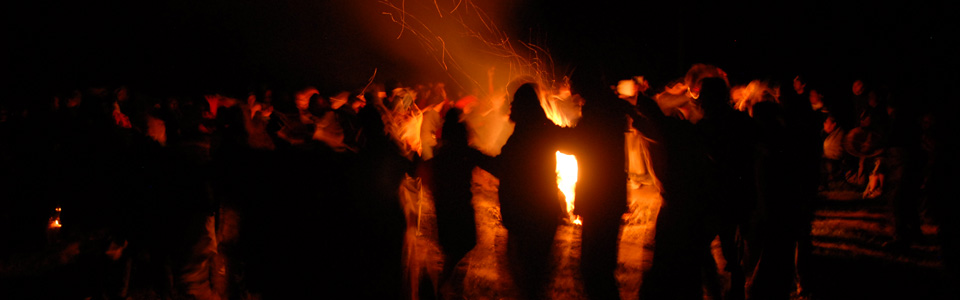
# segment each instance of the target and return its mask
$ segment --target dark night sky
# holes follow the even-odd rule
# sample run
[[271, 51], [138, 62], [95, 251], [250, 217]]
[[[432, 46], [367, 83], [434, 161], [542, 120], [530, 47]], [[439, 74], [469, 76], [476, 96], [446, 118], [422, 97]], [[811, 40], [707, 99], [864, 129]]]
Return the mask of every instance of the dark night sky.
[[[370, 32], [398, 30], [381, 14], [375, 1], [323, 1], [185, 0], [145, 2], [34, 1], [17, 4], [4, 4], [3, 68], [15, 84], [72, 84], [127, 83], [165, 87], [216, 87], [274, 82], [293, 84], [321, 82], [335, 86], [353, 87], [364, 84], [375, 67], [384, 76], [403, 76], [412, 72], [430, 73], [423, 64], [384, 50], [390, 47]], [[670, 1], [585, 1], [560, 5], [555, 0], [502, 1], [490, 10], [503, 15], [503, 28], [519, 39], [536, 40], [547, 47], [557, 61], [572, 66], [588, 64], [602, 66], [613, 76], [646, 75], [665, 81], [680, 76], [694, 62], [714, 63], [728, 71], [736, 81], [768, 77], [778, 79], [800, 72], [829, 81], [845, 81], [855, 76], [871, 76], [878, 80], [924, 83], [951, 75], [956, 64], [954, 43], [960, 35], [956, 27], [957, 5], [916, 1], [885, 4], [875, 1], [863, 1], [863, 5], [809, 2], [772, 6], [764, 2], [742, 1], [701, 3]], [[488, 1], [474, 1], [486, 6]]]

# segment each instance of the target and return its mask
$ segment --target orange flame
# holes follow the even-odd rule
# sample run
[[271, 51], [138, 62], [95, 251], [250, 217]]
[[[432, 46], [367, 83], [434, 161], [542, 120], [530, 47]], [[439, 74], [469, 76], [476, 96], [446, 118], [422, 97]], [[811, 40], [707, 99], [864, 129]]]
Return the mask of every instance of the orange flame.
[[48, 226], [49, 229], [58, 229], [62, 227], [61, 223], [60, 222], [60, 215], [61, 209], [60, 207], [56, 207], [54, 216], [50, 218], [50, 220]]
[[51, 218], [51, 220], [48, 226], [48, 228], [53, 229], [58, 229], [62, 227], [62, 226], [60, 223], [60, 222], [59, 218]]
[[578, 178], [578, 164], [574, 155], [570, 155], [557, 151], [556, 154], [556, 163], [557, 181], [558, 187], [564, 196], [566, 204], [566, 210], [570, 219], [574, 224], [581, 225], [580, 217], [573, 214], [575, 195], [575, 189]]

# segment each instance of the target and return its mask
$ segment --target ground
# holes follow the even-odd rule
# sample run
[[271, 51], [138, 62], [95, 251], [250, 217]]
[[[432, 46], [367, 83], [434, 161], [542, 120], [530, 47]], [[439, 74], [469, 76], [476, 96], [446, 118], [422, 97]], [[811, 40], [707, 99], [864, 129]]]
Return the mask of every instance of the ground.
[[[821, 192], [815, 203], [815, 218], [812, 225], [812, 232], [814, 249], [810, 264], [810, 275], [803, 280], [804, 286], [792, 295], [792, 299], [950, 299], [949, 295], [953, 294], [944, 271], [935, 235], [938, 228], [924, 217], [923, 239], [906, 249], [897, 251], [884, 248], [883, 244], [892, 239], [893, 231], [889, 208], [884, 198], [862, 199], [859, 192], [850, 187], [845, 186]], [[457, 271], [463, 278], [463, 299], [514, 299], [516, 294], [505, 265], [505, 245], [507, 232], [499, 222], [499, 208], [496, 193], [497, 179], [480, 169], [475, 171], [474, 198], [478, 227], [478, 245], [459, 265]], [[622, 299], [637, 299], [643, 273], [650, 268], [653, 251], [653, 231], [660, 199], [653, 187], [640, 185], [630, 191], [631, 211], [624, 215], [620, 246], [619, 265], [616, 275], [618, 280]], [[567, 223], [559, 228], [552, 255], [555, 263], [554, 277], [549, 293], [553, 299], [586, 299], [579, 272], [580, 244], [579, 226]], [[432, 209], [421, 209], [420, 233], [416, 244], [423, 249], [420, 264], [436, 266], [442, 261], [433, 236]], [[728, 278], [722, 272], [718, 275], [722, 283]], [[714, 251], [716, 256], [719, 250], [715, 240]], [[711, 295], [705, 295], [705, 299], [712, 299]]]
[[[923, 215], [922, 238], [905, 249], [895, 250], [883, 246], [894, 235], [889, 206], [884, 198], [862, 199], [858, 190], [845, 186], [824, 190], [814, 202], [815, 216], [812, 226], [813, 255], [809, 264], [809, 274], [803, 280], [803, 287], [793, 294], [792, 299], [954, 299], [958, 292], [945, 272], [936, 235], [938, 228]], [[61, 295], [65, 296], [104, 295], [93, 299], [109, 298], [106, 292], [124, 290], [127, 299], [160, 299], [169, 294], [180, 300], [184, 292], [162, 290], [177, 289], [173, 277], [163, 277], [177, 272], [170, 270], [170, 263], [153, 262], [138, 256], [112, 260], [99, 254], [108, 249], [94, 247], [82, 239], [65, 242], [52, 241], [42, 250], [0, 258], [0, 299], [11, 291], [25, 291], [51, 287], [70, 290], [44, 290], [39, 295]], [[497, 193], [498, 179], [477, 168], [474, 173], [473, 201], [476, 212], [478, 244], [456, 268], [456, 284], [438, 289], [445, 295], [462, 294], [462, 299], [517, 299], [517, 293], [506, 267], [505, 248], [508, 232], [501, 226]], [[404, 261], [407, 290], [411, 298], [431, 299], [443, 260], [436, 238], [435, 216], [429, 191], [422, 190], [417, 180], [409, 179], [404, 183], [402, 196], [408, 225]], [[631, 210], [623, 216], [617, 276], [622, 299], [637, 299], [644, 272], [649, 269], [654, 249], [653, 234], [660, 198], [652, 186], [634, 185], [629, 194]], [[579, 271], [580, 255], [580, 227], [565, 223], [559, 228], [553, 251], [554, 275], [548, 294], [554, 299], [585, 299]], [[260, 295], [244, 291], [241, 285], [231, 287], [238, 274], [225, 274], [220, 266], [241, 264], [229, 251], [197, 252], [196, 257], [209, 257], [190, 268], [211, 274], [209, 281], [202, 278], [192, 286], [205, 285], [207, 292], [226, 289], [236, 291], [242, 299], [259, 299]], [[225, 237], [232, 226], [221, 225], [216, 240]], [[82, 278], [94, 278], [97, 285], [70, 283]], [[131, 266], [135, 274], [161, 274], [130, 279]], [[727, 282], [727, 273], [718, 275], [721, 284]], [[718, 249], [714, 242], [715, 257]]]

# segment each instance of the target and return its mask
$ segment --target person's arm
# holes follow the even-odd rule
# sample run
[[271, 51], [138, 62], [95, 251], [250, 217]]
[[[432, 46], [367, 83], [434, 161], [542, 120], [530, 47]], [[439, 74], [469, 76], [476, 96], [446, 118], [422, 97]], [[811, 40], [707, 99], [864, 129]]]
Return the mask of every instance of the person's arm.
[[641, 96], [637, 98], [636, 116], [633, 116], [633, 126], [647, 138], [654, 141], [661, 141], [663, 137], [661, 133], [667, 117], [663, 113], [655, 101], [646, 97]]

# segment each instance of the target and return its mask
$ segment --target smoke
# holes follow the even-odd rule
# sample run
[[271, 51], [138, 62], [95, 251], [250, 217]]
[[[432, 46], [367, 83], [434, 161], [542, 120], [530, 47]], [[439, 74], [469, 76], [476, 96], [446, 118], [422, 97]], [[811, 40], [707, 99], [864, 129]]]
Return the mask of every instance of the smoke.
[[416, 64], [430, 65], [449, 81], [448, 87], [454, 90], [455, 99], [472, 98], [465, 110], [464, 120], [471, 129], [473, 146], [490, 155], [496, 155], [513, 130], [508, 117], [510, 96], [520, 82], [533, 82], [537, 84], [542, 103], [548, 116], [558, 124], [568, 123], [579, 115], [561, 100], [568, 98], [560, 96], [566, 82], [555, 69], [555, 64], [548, 51], [535, 44], [514, 39], [499, 26], [505, 19], [507, 2], [486, 1], [481, 5], [469, 0], [379, 0], [379, 15], [391, 21], [392, 25], [380, 29], [380, 38], [384, 37], [384, 31], [392, 33], [385, 45], [387, 50]]

